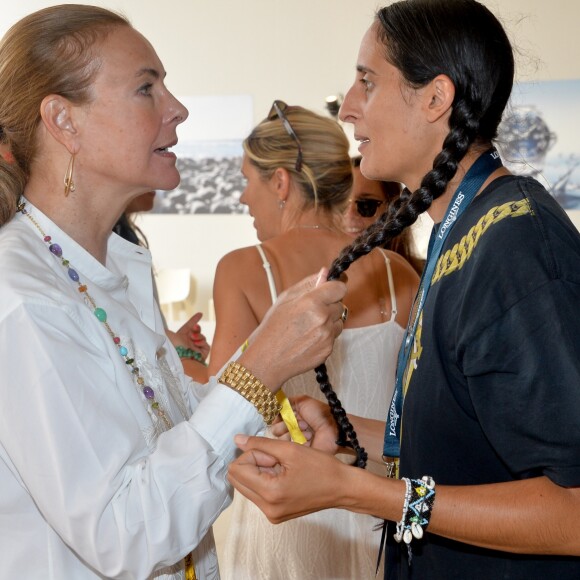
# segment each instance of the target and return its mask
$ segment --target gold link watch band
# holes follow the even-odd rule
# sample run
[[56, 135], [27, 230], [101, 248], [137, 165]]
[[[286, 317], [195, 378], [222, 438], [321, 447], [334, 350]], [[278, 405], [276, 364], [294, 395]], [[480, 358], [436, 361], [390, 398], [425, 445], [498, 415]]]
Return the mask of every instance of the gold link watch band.
[[231, 388], [238, 393], [255, 406], [257, 410], [262, 416], [267, 425], [271, 425], [274, 420], [281, 410], [281, 406], [278, 402], [276, 397], [264, 384], [244, 367], [236, 362], [230, 362], [220, 377], [219, 382]]

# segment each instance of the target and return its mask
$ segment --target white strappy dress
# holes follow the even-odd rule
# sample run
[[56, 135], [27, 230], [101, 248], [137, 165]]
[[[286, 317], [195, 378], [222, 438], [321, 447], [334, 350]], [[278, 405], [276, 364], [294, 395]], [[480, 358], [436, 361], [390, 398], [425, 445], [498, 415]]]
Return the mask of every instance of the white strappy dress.
[[[272, 525], [255, 505], [236, 492], [232, 508], [231, 521], [224, 549], [224, 561], [220, 563], [222, 578], [228, 580], [316, 580], [332, 579], [357, 580], [374, 578], [381, 532], [374, 529], [381, 521], [370, 516], [337, 509], [327, 510], [312, 514], [278, 525]], [[390, 320], [376, 325], [344, 330], [336, 342], [327, 364], [330, 381], [347, 412], [375, 419], [384, 420], [394, 387], [396, 360], [404, 331], [395, 320], [397, 310], [393, 279], [389, 259], [385, 254], [392, 308]], [[294, 378], [284, 385], [286, 395], [306, 394], [325, 401], [316, 381], [315, 373], [312, 371]], [[263, 261], [273, 301], [278, 297], [269, 264], [261, 246], [257, 246]], [[384, 476], [384, 466], [369, 461], [367, 469]], [[383, 578], [382, 563], [377, 578]], [[352, 456], [344, 456], [344, 460], [352, 463]]]

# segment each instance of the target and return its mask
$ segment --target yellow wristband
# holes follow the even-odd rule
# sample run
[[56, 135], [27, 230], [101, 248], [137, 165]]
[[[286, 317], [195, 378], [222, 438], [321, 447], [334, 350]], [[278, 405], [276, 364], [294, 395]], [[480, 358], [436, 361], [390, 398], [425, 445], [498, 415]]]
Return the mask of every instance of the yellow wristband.
[[276, 393], [276, 398], [281, 407], [280, 414], [290, 434], [292, 441], [301, 444], [306, 443], [306, 439], [298, 424], [298, 422], [290, 403], [282, 389], [281, 389]]

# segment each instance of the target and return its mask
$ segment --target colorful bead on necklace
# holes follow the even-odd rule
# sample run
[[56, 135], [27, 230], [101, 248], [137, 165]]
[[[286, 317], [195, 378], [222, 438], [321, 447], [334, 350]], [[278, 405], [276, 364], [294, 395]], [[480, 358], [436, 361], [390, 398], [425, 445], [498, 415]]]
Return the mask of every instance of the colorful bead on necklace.
[[135, 359], [130, 357], [128, 349], [121, 344], [121, 340], [112, 330], [107, 320], [107, 314], [105, 310], [97, 306], [93, 298], [89, 293], [86, 285], [81, 283], [79, 275], [73, 268], [68, 260], [64, 258], [62, 248], [56, 243], [52, 242], [51, 236], [45, 234], [42, 228], [26, 208], [26, 203], [21, 201], [18, 206], [17, 210], [28, 218], [39, 231], [48, 247], [48, 249], [60, 262], [63, 267], [66, 268], [69, 279], [78, 285], [78, 291], [83, 294], [89, 306], [93, 309], [93, 313], [97, 319], [101, 322], [111, 337], [114, 343], [118, 348], [119, 353], [123, 358], [140, 390], [149, 403], [154, 412], [164, 423], [169, 430], [172, 426], [171, 421], [156, 399], [154, 390], [149, 386], [145, 384], [145, 380], [141, 375], [139, 367], [135, 363]]

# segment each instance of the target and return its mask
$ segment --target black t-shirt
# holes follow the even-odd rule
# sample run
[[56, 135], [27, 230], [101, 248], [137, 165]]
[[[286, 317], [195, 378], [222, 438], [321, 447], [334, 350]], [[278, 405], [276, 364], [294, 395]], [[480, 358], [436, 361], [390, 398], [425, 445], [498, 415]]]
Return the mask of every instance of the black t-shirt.
[[[430, 474], [440, 485], [469, 485], [510, 481], [544, 475], [561, 486], [580, 486], [580, 235], [558, 203], [533, 179], [508, 176], [499, 178], [477, 196], [448, 236], [436, 269], [418, 330], [417, 353], [403, 407], [401, 453], [401, 476], [416, 478]], [[420, 541], [414, 541], [412, 564], [408, 565], [406, 547], [390, 541], [388, 578], [463, 580], [529, 579], [555, 577], [559, 580], [580, 579], [580, 558], [522, 556], [477, 548], [428, 534]]]

